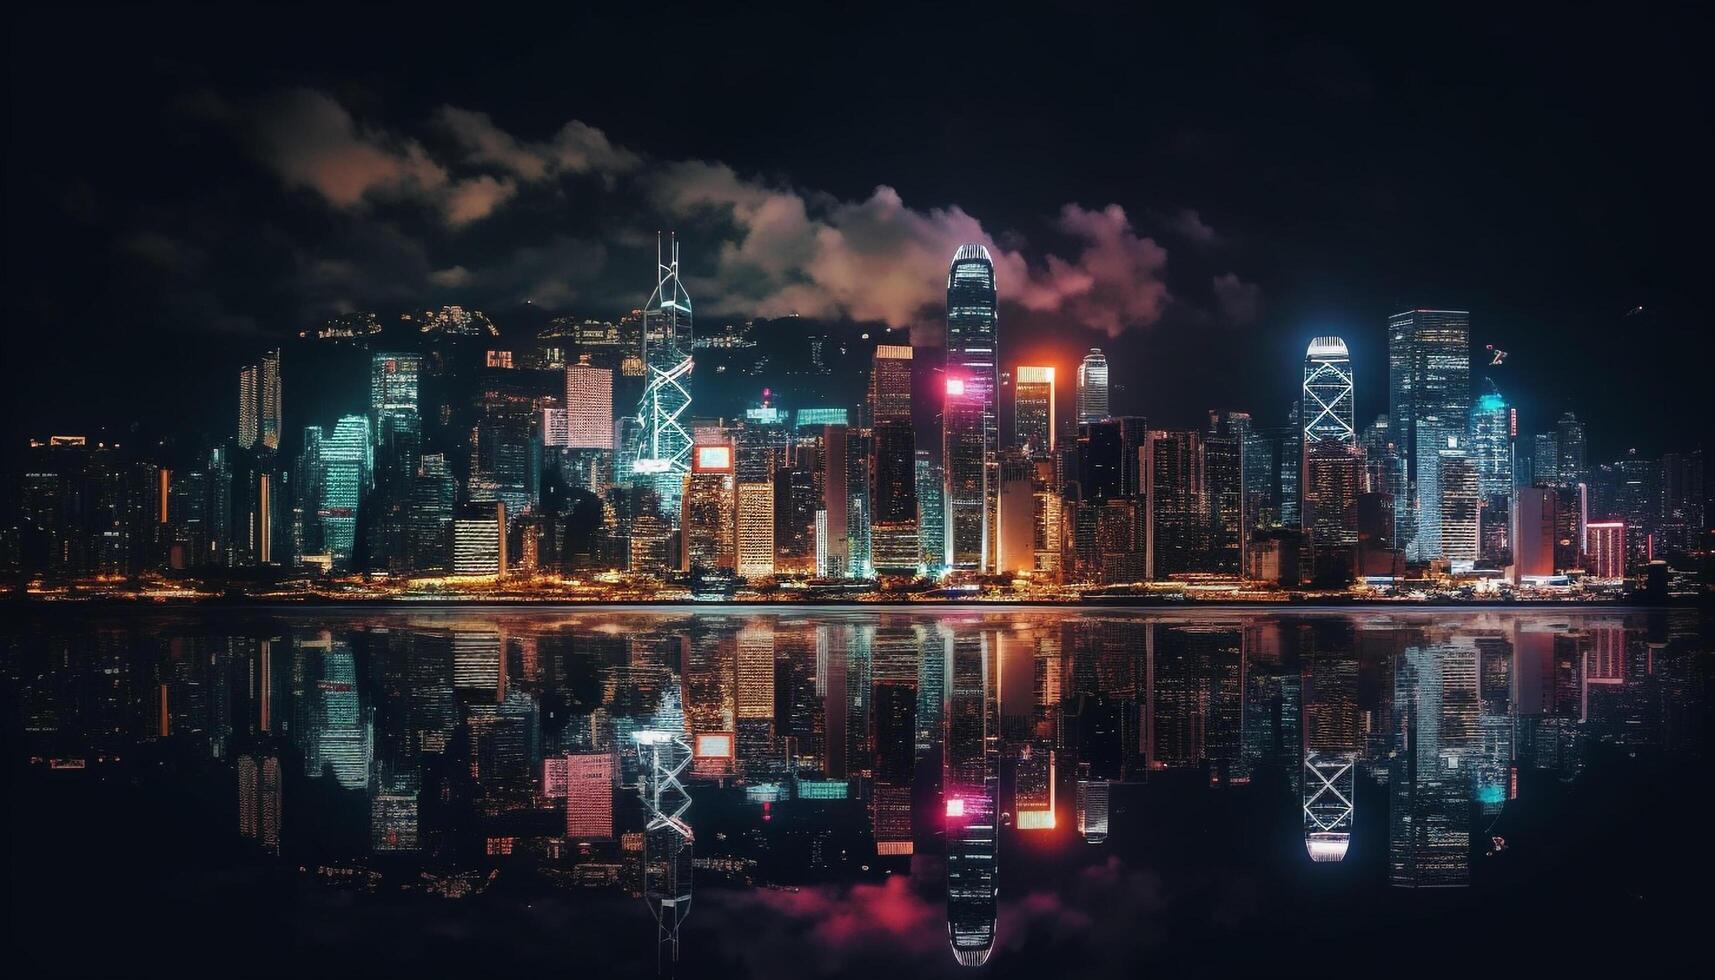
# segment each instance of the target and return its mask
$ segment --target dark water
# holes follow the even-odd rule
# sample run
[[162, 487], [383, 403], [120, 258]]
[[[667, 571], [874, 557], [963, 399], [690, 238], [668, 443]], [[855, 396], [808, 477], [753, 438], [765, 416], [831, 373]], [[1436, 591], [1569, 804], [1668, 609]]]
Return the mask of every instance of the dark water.
[[1709, 880], [1710, 626], [1701, 612], [1529, 611], [1130, 614], [1112, 611], [484, 611], [128, 613], [26, 615], [5, 627], [4, 674], [11, 961], [27, 974], [443, 975], [526, 970], [577, 976], [1071, 975], [1128, 976], [1164, 970], [1471, 975], [1603, 966], [1645, 973], [1703, 945]]

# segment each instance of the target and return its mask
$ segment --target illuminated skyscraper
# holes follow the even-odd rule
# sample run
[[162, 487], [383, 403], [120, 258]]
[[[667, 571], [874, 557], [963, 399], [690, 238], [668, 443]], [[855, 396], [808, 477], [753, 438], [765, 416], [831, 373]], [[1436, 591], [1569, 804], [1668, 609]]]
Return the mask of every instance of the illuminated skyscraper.
[[775, 507], [775, 483], [741, 483], [737, 485], [736, 556], [736, 574], [741, 578], [754, 579], [770, 577], [775, 573], [776, 522]]
[[1441, 555], [1462, 567], [1469, 567], [1480, 555], [1480, 514], [1479, 477], [1475, 463], [1462, 440], [1450, 437], [1447, 448], [1441, 449], [1437, 476], [1440, 518]]
[[277, 756], [245, 754], [237, 759], [240, 832], [242, 836], [256, 840], [269, 853], [278, 854], [280, 850], [281, 804], [281, 778], [280, 763]]
[[1439, 556], [1438, 538], [1421, 534], [1416, 522], [1435, 522], [1439, 501], [1425, 498], [1420, 471], [1426, 464], [1433, 471], [1448, 433], [1462, 434], [1470, 405], [1470, 325], [1468, 312], [1418, 309], [1392, 315], [1389, 319], [1389, 416], [1395, 440], [1405, 456], [1409, 499], [1397, 507], [1405, 533], [1400, 540], [1413, 542], [1410, 550], [1415, 560]]
[[1300, 415], [1306, 451], [1315, 443], [1329, 441], [1355, 446], [1353, 374], [1348, 350], [1342, 338], [1332, 336], [1314, 338], [1307, 348], [1301, 391], [1302, 406]]
[[736, 506], [731, 443], [724, 441], [718, 444], [700, 443], [693, 448], [692, 471], [685, 477], [680, 526], [684, 534], [686, 570], [697, 572], [732, 571], [735, 564], [735, 526]]
[[1241, 571], [1253, 521], [1246, 508], [1245, 470], [1248, 464], [1244, 454], [1250, 434], [1251, 417], [1245, 412], [1210, 412], [1210, 425], [1204, 441], [1206, 490], [1209, 519], [1210, 570], [1230, 574], [1237, 574]]
[[1100, 349], [1092, 348], [1079, 365], [1077, 381], [1077, 422], [1082, 423], [1095, 421], [1105, 418], [1110, 414], [1109, 397], [1109, 369], [1106, 357]]
[[1390, 884], [1397, 887], [1462, 887], [1469, 884], [1474, 759], [1480, 703], [1477, 690], [1477, 654], [1475, 648], [1412, 646], [1397, 658], [1394, 668], [1393, 702], [1395, 746], [1388, 776]]
[[946, 541], [943, 517], [943, 487], [942, 468], [932, 458], [928, 450], [918, 449], [915, 455], [915, 473], [918, 495], [919, 529], [919, 546], [922, 564], [929, 574], [937, 574], [945, 567]]
[[1626, 526], [1623, 521], [1591, 522], [1586, 525], [1586, 551], [1588, 571], [1594, 577], [1600, 579], [1619, 579], [1624, 577], [1627, 571]]
[[868, 495], [873, 567], [880, 574], [913, 575], [920, 567], [919, 512], [915, 464], [916, 456], [911, 403], [912, 373], [912, 348], [900, 345], [878, 345], [874, 356], [869, 397], [872, 427], [868, 465]]
[[370, 421], [377, 439], [390, 426], [398, 424], [402, 420], [408, 420], [408, 424], [415, 424], [420, 411], [420, 379], [422, 372], [422, 358], [419, 354], [376, 352], [371, 359], [370, 388]]
[[360, 415], [347, 415], [339, 420], [331, 436], [321, 441], [320, 456], [323, 472], [323, 490], [319, 517], [325, 550], [332, 555], [336, 566], [343, 567], [351, 556], [360, 502], [371, 484], [373, 471], [373, 446], [368, 417]]
[[278, 449], [282, 433], [281, 351], [277, 348], [263, 354], [258, 371], [258, 441], [269, 450]]
[[690, 471], [691, 437], [689, 427], [692, 325], [692, 305], [679, 277], [679, 254], [676, 239], [669, 239], [668, 261], [663, 262], [658, 241], [657, 267], [658, 283], [643, 311], [643, 351], [646, 373], [644, 390], [637, 410], [638, 426], [628, 457], [633, 460], [631, 480], [655, 489], [662, 514], [677, 515], [685, 475]]
[[683, 714], [675, 686], [663, 689], [661, 708], [648, 726], [631, 734], [639, 756], [640, 772], [638, 786], [645, 819], [643, 838], [644, 898], [658, 924], [657, 941], [658, 967], [663, 953], [672, 962], [678, 961], [680, 929], [691, 908], [694, 833], [686, 817], [692, 801], [681, 779], [693, 759]]
[[1015, 425], [1017, 444], [1027, 456], [1034, 458], [1053, 454], [1057, 435], [1055, 372], [1054, 367], [1018, 366], [1014, 377]]
[[942, 461], [945, 468], [944, 508], [948, 539], [949, 565], [958, 570], [986, 571], [992, 558], [994, 498], [998, 491], [997, 424], [997, 298], [994, 267], [986, 246], [972, 243], [961, 246], [953, 258], [948, 277], [945, 390]]
[[1562, 485], [1571, 485], [1590, 482], [1590, 473], [1587, 460], [1585, 426], [1571, 411], [1562, 414], [1556, 425], [1557, 476]]
[[505, 544], [505, 504], [499, 501], [490, 503], [473, 503], [465, 505], [461, 512], [451, 523], [451, 574], [458, 576], [490, 576], [505, 575], [507, 571], [507, 558]]
[[247, 449], [252, 447], [257, 443], [259, 432], [258, 401], [259, 379], [258, 367], [254, 365], [247, 365], [240, 369], [237, 443], [239, 447]]
[[570, 754], [565, 757], [566, 837], [573, 841], [612, 840], [614, 832], [614, 794], [616, 783], [615, 757], [611, 752]]
[[1087, 844], [1101, 844], [1107, 839], [1109, 832], [1109, 802], [1110, 786], [1108, 780], [1091, 778], [1089, 772], [1083, 772], [1077, 783], [1077, 797], [1076, 802], [1078, 831]]
[[577, 364], [567, 366], [564, 404], [567, 414], [566, 447], [571, 449], [612, 451], [614, 444], [613, 409], [613, 371], [609, 368], [591, 366], [587, 355]]
[[979, 966], [988, 960], [995, 942], [998, 864], [999, 700], [989, 633], [966, 632], [954, 635], [948, 674], [943, 791], [945, 799], [948, 933], [953, 953], [960, 966]]
[[1479, 519], [1479, 558], [1502, 568], [1511, 561], [1511, 501], [1515, 483], [1514, 460], [1514, 439], [1516, 432], [1516, 410], [1508, 406], [1498, 391], [1492, 390], [1474, 402], [1469, 418], [1468, 449], [1476, 471], [1478, 496], [1481, 509]]

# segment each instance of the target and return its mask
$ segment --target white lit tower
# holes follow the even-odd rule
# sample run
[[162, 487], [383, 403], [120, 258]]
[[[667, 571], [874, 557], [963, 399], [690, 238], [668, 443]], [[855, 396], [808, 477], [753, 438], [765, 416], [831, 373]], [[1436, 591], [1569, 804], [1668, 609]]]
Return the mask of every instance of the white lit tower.
[[639, 403], [636, 426], [632, 435], [635, 451], [630, 453], [633, 480], [656, 489], [662, 514], [678, 514], [682, 482], [689, 471], [692, 440], [689, 428], [692, 322], [692, 304], [680, 280], [677, 238], [669, 237], [667, 261], [663, 261], [659, 240], [657, 250], [657, 285], [643, 312], [643, 357], [645, 364], [645, 387]]

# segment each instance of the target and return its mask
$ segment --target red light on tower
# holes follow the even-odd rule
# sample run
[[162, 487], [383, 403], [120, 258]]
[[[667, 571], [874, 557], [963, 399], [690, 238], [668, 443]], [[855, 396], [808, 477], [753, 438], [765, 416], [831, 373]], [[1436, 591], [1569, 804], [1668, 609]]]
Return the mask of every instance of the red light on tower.
[[965, 813], [965, 802], [962, 798], [956, 797], [946, 799], [945, 812], [947, 817], [963, 817]]
[[946, 392], [948, 396], [961, 397], [965, 394], [966, 388], [964, 378], [948, 377], [946, 380]]

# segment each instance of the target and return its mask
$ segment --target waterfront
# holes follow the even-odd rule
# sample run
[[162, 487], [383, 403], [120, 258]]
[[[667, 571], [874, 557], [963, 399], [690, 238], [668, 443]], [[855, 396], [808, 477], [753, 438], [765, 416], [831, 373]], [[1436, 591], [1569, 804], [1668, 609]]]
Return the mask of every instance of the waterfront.
[[1704, 611], [1603, 608], [1132, 611], [1082, 608], [275, 609], [26, 611], [5, 634], [5, 746], [10, 784], [12, 943], [33, 974], [127, 973], [166, 954], [185, 973], [442, 973], [511, 968], [635, 975], [849, 975], [886, 969], [946, 975], [976, 964], [1000, 973], [1124, 975], [1161, 967], [1325, 971], [1350, 960], [1406, 970], [1631, 961], [1685, 944], [1711, 862], [1698, 842], [1707, 802], [1710, 664]]

